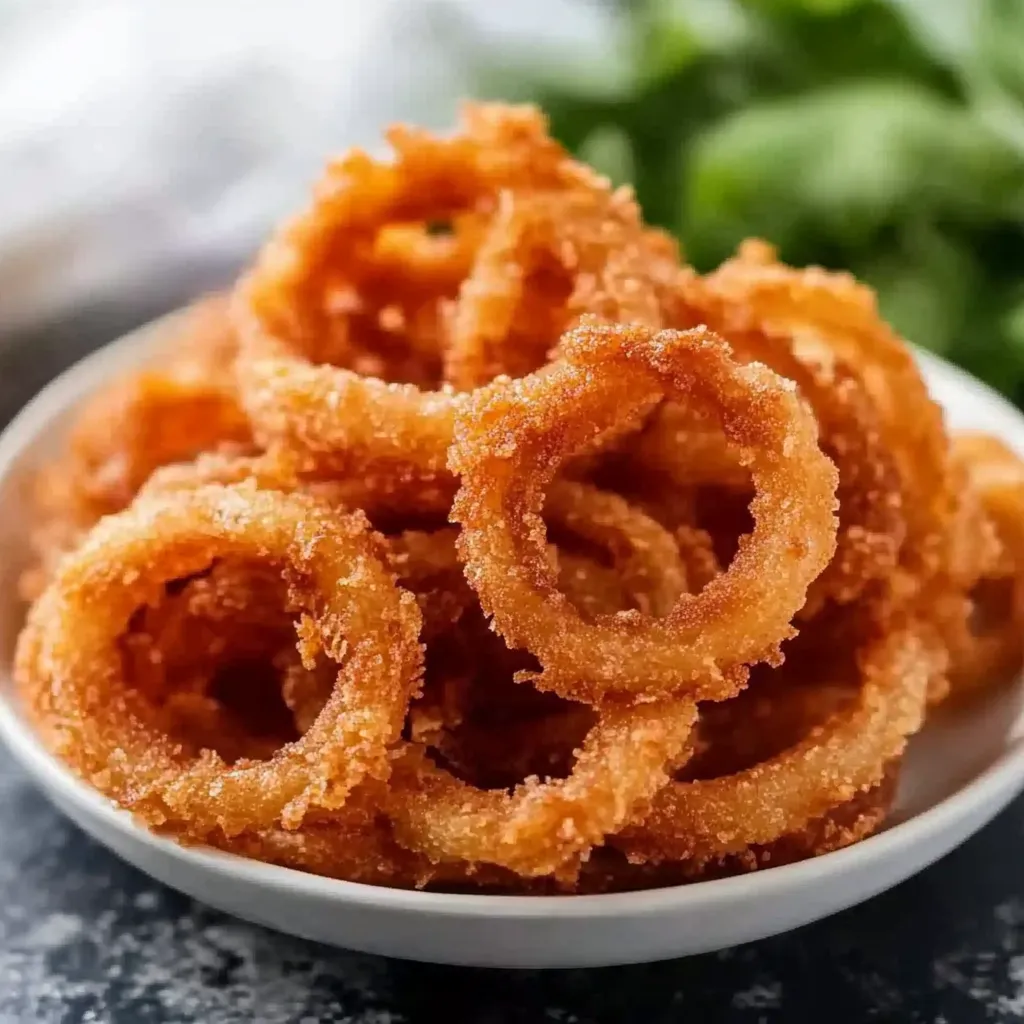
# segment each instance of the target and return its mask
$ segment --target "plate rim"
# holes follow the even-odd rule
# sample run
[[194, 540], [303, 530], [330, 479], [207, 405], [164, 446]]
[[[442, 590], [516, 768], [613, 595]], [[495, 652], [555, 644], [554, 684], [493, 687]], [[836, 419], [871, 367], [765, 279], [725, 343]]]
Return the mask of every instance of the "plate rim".
[[[538, 918], [553, 914], [585, 920], [628, 911], [631, 915], [660, 916], [800, 889], [856, 866], [863, 870], [898, 858], [899, 851], [917, 848], [947, 833], [979, 807], [988, 808], [967, 836], [991, 820], [1024, 786], [1024, 735], [1012, 738], [1001, 755], [965, 785], [927, 809], [849, 847], [803, 861], [725, 878], [628, 892], [550, 896], [428, 892], [335, 879], [202, 847], [189, 847], [152, 832], [75, 775], [47, 749], [19, 710], [9, 664], [0, 667], [0, 740], [49, 799], [55, 792], [91, 818], [129, 839], [158, 849], [164, 856], [232, 880], [375, 909], [469, 917]], [[79, 359], [42, 388], [10, 421], [0, 435], [0, 483], [15, 470], [22, 456], [50, 423], [67, 413], [102, 380], [134, 364], [124, 353], [138, 345], [140, 359], [151, 344], [186, 312], [179, 309], [131, 331]], [[914, 349], [918, 359], [1017, 417], [1024, 437], [1024, 416], [1003, 396], [962, 369], [929, 352]]]

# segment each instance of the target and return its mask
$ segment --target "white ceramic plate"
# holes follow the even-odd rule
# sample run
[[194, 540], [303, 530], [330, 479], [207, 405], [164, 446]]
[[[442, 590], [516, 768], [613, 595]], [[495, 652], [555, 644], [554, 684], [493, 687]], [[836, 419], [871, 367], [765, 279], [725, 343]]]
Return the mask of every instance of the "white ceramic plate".
[[[433, 962], [502, 967], [568, 967], [622, 964], [700, 953], [776, 934], [839, 911], [893, 886], [949, 852], [999, 812], [1024, 786], [1024, 721], [1020, 687], [1005, 689], [967, 713], [931, 723], [910, 749], [892, 822], [886, 831], [850, 848], [810, 861], [734, 878], [646, 892], [578, 897], [510, 897], [404, 892], [326, 879], [214, 852], [184, 848], [147, 832], [74, 777], [39, 744], [21, 716], [6, 674], [0, 681], [0, 735], [54, 804], [97, 840], [155, 879], [230, 913], [299, 936], [362, 951]], [[0, 665], [8, 665], [22, 616], [14, 584], [25, 556], [28, 515], [24, 486], [31, 468], [59, 443], [74, 405], [113, 374], [139, 362], [159, 337], [165, 321], [123, 339], [76, 365], [29, 404], [0, 438]], [[933, 392], [947, 409], [952, 427], [985, 429], [1002, 437], [1024, 453], [1024, 418], [982, 384], [937, 359], [921, 356]]]

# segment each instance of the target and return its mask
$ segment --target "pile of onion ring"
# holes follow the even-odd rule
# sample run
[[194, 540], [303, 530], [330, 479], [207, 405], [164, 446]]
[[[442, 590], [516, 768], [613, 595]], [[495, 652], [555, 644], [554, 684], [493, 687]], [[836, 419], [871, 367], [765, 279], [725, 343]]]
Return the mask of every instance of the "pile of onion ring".
[[565, 153], [535, 108], [469, 104], [450, 138], [400, 126], [389, 131], [390, 160], [355, 151], [329, 163], [309, 205], [273, 235], [230, 293], [205, 300], [167, 324], [162, 351], [85, 403], [55, 459], [39, 469], [24, 596], [32, 602], [17, 650], [16, 676], [27, 710], [45, 741], [82, 778], [156, 831], [300, 870], [379, 885], [509, 893], [599, 892], [699, 881], [823, 854], [867, 837], [886, 821], [907, 743], [941, 700], [966, 699], [1017, 674], [1024, 659], [1024, 462], [993, 437], [949, 436], [906, 345], [879, 316], [871, 291], [846, 275], [784, 266], [757, 240], [706, 276], [682, 264], [672, 241], [644, 224], [635, 200]]

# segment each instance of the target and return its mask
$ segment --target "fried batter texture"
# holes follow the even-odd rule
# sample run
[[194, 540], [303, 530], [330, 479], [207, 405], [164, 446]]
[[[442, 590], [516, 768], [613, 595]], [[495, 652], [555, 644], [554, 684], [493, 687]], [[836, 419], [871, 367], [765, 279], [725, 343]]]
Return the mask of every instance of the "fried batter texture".
[[85, 781], [150, 827], [180, 839], [299, 870], [376, 885], [545, 895], [615, 891], [687, 883], [789, 863], [858, 842], [882, 826], [896, 795], [904, 749], [938, 703], [967, 701], [1018, 675], [1024, 658], [1024, 461], [992, 436], [949, 436], [907, 346], [879, 316], [872, 293], [846, 274], [781, 265], [770, 245], [754, 240], [706, 276], [682, 264], [674, 242], [645, 225], [634, 199], [567, 155], [535, 108], [468, 103], [452, 137], [399, 126], [387, 132], [388, 160], [353, 151], [329, 163], [307, 207], [273, 234], [231, 293], [202, 301], [165, 327], [165, 345], [139, 370], [106, 386], [84, 403], [54, 459], [38, 469], [24, 594], [31, 604], [17, 650], [16, 683], [39, 736]]

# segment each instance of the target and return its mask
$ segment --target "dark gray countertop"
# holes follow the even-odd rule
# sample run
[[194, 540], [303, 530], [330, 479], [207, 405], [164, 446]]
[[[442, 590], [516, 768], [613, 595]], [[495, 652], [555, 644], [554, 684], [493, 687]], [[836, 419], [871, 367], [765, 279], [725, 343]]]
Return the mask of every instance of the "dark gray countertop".
[[[115, 1024], [240, 1024], [252, 1021], [268, 1024], [533, 1024], [663, 1024], [684, 1020], [702, 1024], [848, 1024], [877, 1021], [953, 1024], [1024, 1020], [1024, 802], [1020, 801], [952, 856], [895, 890], [842, 915], [772, 940], [712, 955], [653, 965], [595, 971], [517, 973], [424, 966], [340, 952], [278, 935], [224, 916], [157, 885], [93, 843], [51, 808], [4, 752], [0, 750], [0, 1024], [111, 1022]], [[0, 349], [0, 418], [5, 422], [44, 382], [93, 345], [140, 321], [139, 311], [98, 310]]]

